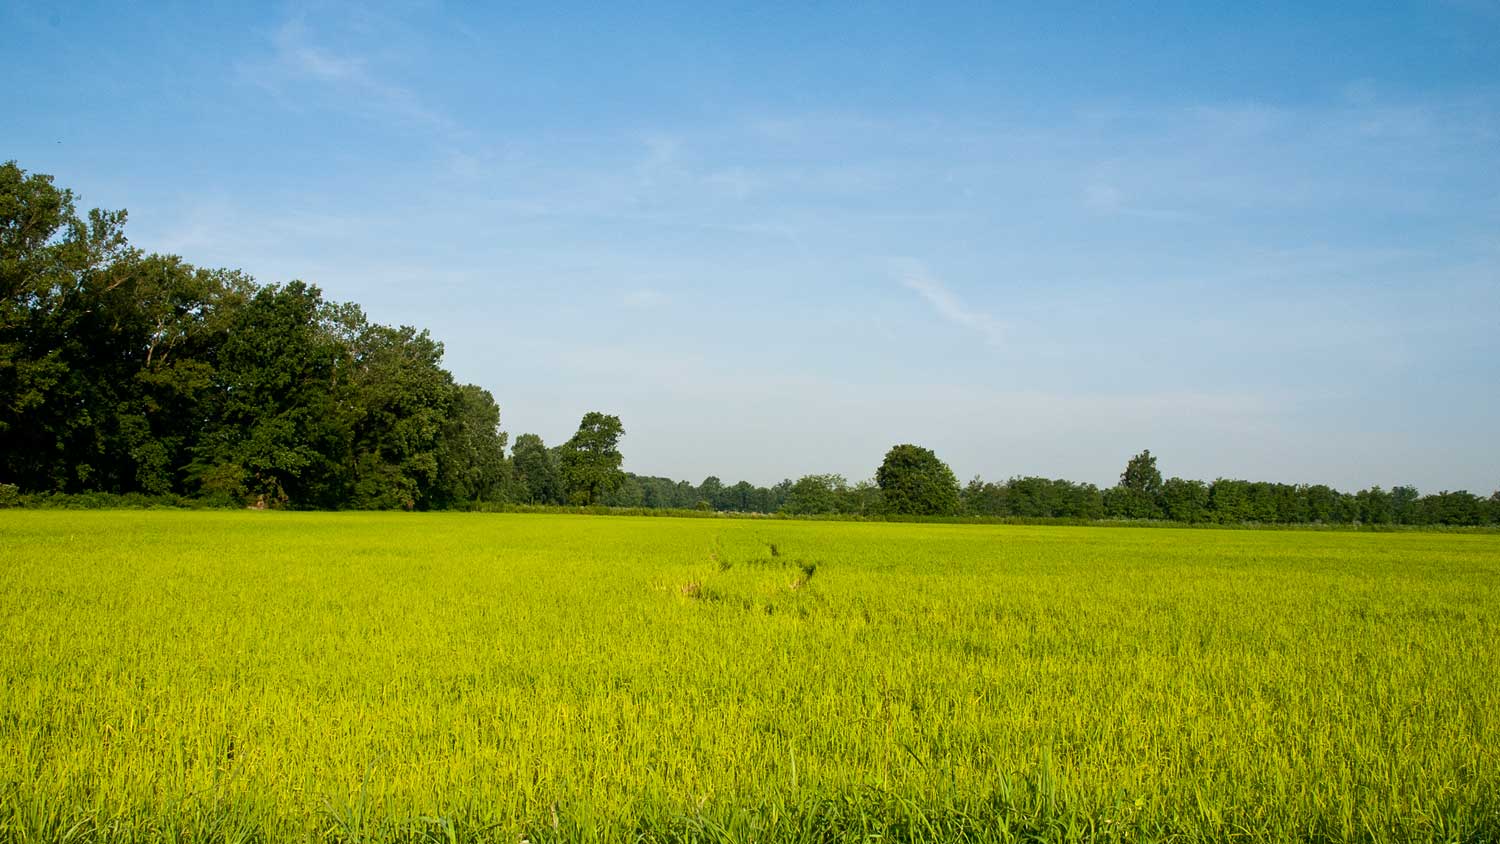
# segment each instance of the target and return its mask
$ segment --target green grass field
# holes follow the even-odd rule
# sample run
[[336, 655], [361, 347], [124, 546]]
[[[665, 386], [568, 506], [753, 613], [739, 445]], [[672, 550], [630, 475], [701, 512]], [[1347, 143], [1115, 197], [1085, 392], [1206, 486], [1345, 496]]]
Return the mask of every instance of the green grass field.
[[1500, 841], [1500, 536], [957, 526], [518, 515], [341, 514], [0, 511], [0, 841], [111, 840], [585, 840]]

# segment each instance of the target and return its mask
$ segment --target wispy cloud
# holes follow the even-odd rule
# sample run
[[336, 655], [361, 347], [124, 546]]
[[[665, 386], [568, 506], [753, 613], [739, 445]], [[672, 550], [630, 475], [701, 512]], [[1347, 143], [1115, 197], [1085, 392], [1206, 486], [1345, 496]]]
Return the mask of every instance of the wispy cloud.
[[1003, 325], [988, 313], [975, 310], [967, 306], [943, 284], [919, 268], [914, 268], [905, 274], [901, 281], [901, 285], [917, 293], [945, 320], [953, 324], [979, 333], [988, 344], [999, 345], [1003, 339], [1004, 332]]
[[276, 28], [270, 39], [271, 53], [267, 60], [240, 66], [241, 73], [284, 97], [295, 97], [301, 87], [315, 86], [337, 94], [349, 107], [403, 126], [433, 133], [442, 141], [456, 143], [464, 139], [467, 133], [455, 119], [427, 102], [413, 88], [391, 81], [378, 71], [371, 57], [355, 51], [333, 49], [320, 40], [300, 15], [288, 19]]

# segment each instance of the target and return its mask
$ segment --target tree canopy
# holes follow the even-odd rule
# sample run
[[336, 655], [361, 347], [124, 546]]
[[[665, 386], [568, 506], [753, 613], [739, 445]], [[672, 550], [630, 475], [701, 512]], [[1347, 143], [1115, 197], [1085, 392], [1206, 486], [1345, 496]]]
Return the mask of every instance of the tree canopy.
[[1163, 479], [1156, 465], [1156, 458], [1146, 449], [1130, 459], [1121, 475], [1118, 486], [1109, 491], [1108, 509], [1129, 518], [1149, 519], [1162, 518]]
[[620, 417], [596, 412], [588, 412], [583, 418], [576, 433], [559, 450], [559, 465], [563, 484], [572, 504], [589, 505], [599, 503], [624, 480], [620, 468], [624, 459], [617, 445], [624, 433]]
[[962, 507], [959, 484], [952, 470], [929, 449], [910, 444], [902, 444], [891, 447], [877, 471], [875, 479], [881, 491], [886, 512], [897, 515], [923, 515], [946, 516], [959, 514]]
[[176, 256], [146, 255], [128, 245], [124, 233], [125, 212], [76, 213], [73, 194], [11, 162], [0, 166], [0, 478], [29, 491], [189, 494], [228, 503], [255, 501], [271, 506], [390, 508], [452, 507], [505, 499], [510, 478], [497, 403], [477, 386], [457, 384], [441, 363], [443, 347], [422, 330], [371, 324], [357, 306], [327, 301], [318, 287], [301, 282], [261, 286], [237, 271], [197, 269]]

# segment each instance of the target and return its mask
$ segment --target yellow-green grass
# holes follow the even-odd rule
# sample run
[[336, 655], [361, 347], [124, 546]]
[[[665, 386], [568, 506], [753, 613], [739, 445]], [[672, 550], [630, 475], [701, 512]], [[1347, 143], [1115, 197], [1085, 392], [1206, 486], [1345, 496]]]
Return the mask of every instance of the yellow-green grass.
[[0, 526], [0, 840], [640, 840], [753, 840], [1500, 841], [1500, 536], [910, 525], [478, 514], [339, 514], [4, 511]]

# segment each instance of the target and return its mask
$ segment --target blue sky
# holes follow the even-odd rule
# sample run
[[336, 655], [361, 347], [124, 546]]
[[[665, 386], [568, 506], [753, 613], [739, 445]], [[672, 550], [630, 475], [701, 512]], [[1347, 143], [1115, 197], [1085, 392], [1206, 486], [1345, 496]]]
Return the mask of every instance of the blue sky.
[[91, 206], [129, 209], [134, 244], [279, 282], [301, 277], [383, 321], [428, 327], [445, 345], [450, 369], [496, 394], [506, 430], [563, 440], [587, 409], [621, 414], [628, 470], [698, 480], [709, 474], [764, 483], [817, 471], [865, 479], [894, 442], [932, 446], [963, 477], [1038, 474], [1111, 484], [1131, 453], [1150, 447], [1167, 475], [1495, 490], [1500, 478], [1500, 3], [1332, 4], [738, 5], [622, 3], [617, 11], [545, 3], [546, 12], [487, 11], [464, 5], [38, 4], [0, 1], [0, 157], [55, 176]]

